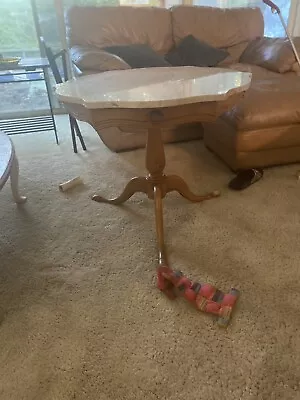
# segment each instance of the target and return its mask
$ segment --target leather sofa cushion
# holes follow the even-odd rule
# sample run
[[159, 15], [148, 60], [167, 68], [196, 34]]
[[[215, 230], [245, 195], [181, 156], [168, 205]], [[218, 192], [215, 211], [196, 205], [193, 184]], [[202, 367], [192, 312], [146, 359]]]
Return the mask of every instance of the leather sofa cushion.
[[246, 41], [223, 49], [228, 52], [228, 56], [222, 61], [217, 65], [221, 67], [223, 66], [225, 67], [239, 62], [240, 58], [244, 51], [247, 47], [249, 43], [250, 42]]
[[166, 9], [155, 7], [132, 7], [128, 6], [108, 7], [85, 7], [74, 6], [68, 10], [66, 18], [66, 25], [69, 47], [73, 47], [74, 45], [91, 46], [102, 48], [115, 45], [142, 44], [147, 44], [155, 51], [161, 54], [166, 54], [174, 45], [172, 36], [171, 15], [171, 11]]
[[171, 66], [164, 58], [148, 46], [143, 44], [132, 44], [125, 46], [110, 46], [105, 48], [106, 51], [120, 57], [124, 61], [133, 68], [139, 68], [162, 67], [166, 67]]
[[240, 62], [245, 63], [257, 65], [265, 68], [275, 72], [284, 73], [291, 70], [294, 62], [295, 62], [295, 56], [292, 49], [288, 39], [282, 38], [269, 38], [265, 37], [252, 41], [241, 56]]
[[289, 125], [271, 128], [247, 131], [236, 131], [219, 118], [214, 124], [205, 124], [204, 129], [204, 144], [213, 151], [234, 170], [246, 169], [291, 163], [300, 161], [300, 144], [299, 125]]
[[297, 75], [300, 76], [300, 67], [298, 62], [296, 61], [292, 66], [292, 70], [294, 73], [295, 71]]
[[98, 72], [104, 72], [110, 70], [117, 70], [130, 69], [130, 66], [123, 60], [119, 57], [97, 48], [79, 46], [75, 46], [70, 50], [72, 62], [78, 67], [80, 71], [84, 72], [88, 70]]
[[183, 38], [191, 34], [198, 39], [206, 42], [215, 47], [222, 48], [230, 47], [243, 42], [250, 41], [263, 36], [264, 32], [264, 23], [261, 11], [257, 8], [242, 8], [224, 9], [209, 7], [185, 6], [172, 7], [173, 35], [176, 44], [180, 43]]
[[300, 71], [300, 67], [297, 61], [292, 65], [292, 71], [297, 72], [299, 72]]
[[236, 63], [231, 65], [228, 68], [243, 72], [250, 72], [252, 75], [252, 81], [258, 80], [258, 79], [262, 80], [263, 79], [276, 78], [280, 76], [280, 74], [266, 69], [262, 67], [254, 65], [244, 64], [240, 63]]
[[249, 90], [245, 93], [245, 97], [229, 111], [223, 114], [222, 118], [236, 129], [241, 131], [250, 130], [255, 130], [300, 123], [300, 79], [295, 79], [295, 76], [285, 76], [277, 74], [279, 76], [274, 76], [264, 79], [254, 79]]

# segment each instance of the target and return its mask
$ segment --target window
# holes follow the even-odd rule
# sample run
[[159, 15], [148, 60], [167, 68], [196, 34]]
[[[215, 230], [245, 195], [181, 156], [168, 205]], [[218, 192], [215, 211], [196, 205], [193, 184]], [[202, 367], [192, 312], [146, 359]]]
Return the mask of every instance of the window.
[[[60, 27], [58, 23], [54, 6], [57, 2], [54, 0], [0, 0], [0, 54], [7, 56], [37, 57], [40, 55], [31, 6], [31, 1], [36, 4], [37, 14], [40, 30], [46, 41], [54, 50], [62, 48]], [[230, 7], [260, 7], [263, 13], [265, 22], [265, 35], [273, 37], [284, 37], [285, 33], [278, 15], [272, 13], [270, 8], [263, 4], [262, 0], [61, 0], [65, 8], [75, 5], [111, 5], [128, 4], [157, 6], [169, 8], [173, 5], [190, 4], [225, 8]], [[1, 90], [0, 117], [7, 118], [13, 115], [19, 116], [25, 113], [42, 113], [49, 108], [44, 82], [6, 83], [1, 82]], [[275, 0], [281, 10], [283, 18], [287, 22], [292, 0]]]
[[[262, 0], [195, 0], [193, 4], [198, 5], [217, 7], [223, 8], [244, 7], [260, 7], [262, 11], [264, 16], [265, 26], [265, 36], [274, 37], [285, 37], [285, 32], [283, 28], [278, 15], [272, 13], [270, 8], [264, 4]], [[287, 24], [291, 4], [291, 0], [275, 0], [275, 2], [279, 7], [281, 9], [282, 15]]]
[[[14, 56], [27, 57], [39, 57], [40, 53], [31, 4], [31, 0], [0, 0], [0, 54], [6, 57]], [[13, 74], [14, 70], [10, 70], [10, 79], [15, 81], [11, 83], [5, 83], [8, 79], [0, 74], [0, 88], [1, 92], [0, 113], [0, 118], [4, 118], [39, 115], [49, 111], [49, 105], [44, 81], [15, 83], [20, 78]], [[54, 7], [55, 0], [36, 0], [32, 3], [36, 5], [37, 17], [39, 23], [40, 33], [54, 50], [61, 49], [62, 45], [60, 41], [59, 30]], [[65, 8], [75, 4], [79, 5], [119, 5], [119, 0], [64, 0]]]
[[169, 8], [175, 5], [180, 5], [182, 4], [182, 0], [120, 0], [120, 5], [126, 5], [145, 6], [153, 6], [158, 7]]
[[[30, 5], [30, 1], [18, 0], [1, 0], [0, 7], [0, 53], [7, 57], [17, 56], [26, 57], [39, 57], [39, 51], [37, 39]], [[0, 113], [1, 117], [5, 118], [15, 115], [19, 116], [24, 113], [33, 112], [37, 113], [49, 107], [44, 82], [28, 82], [16, 83], [18, 76], [14, 76], [11, 70], [9, 80], [15, 80], [11, 83], [2, 83], [7, 81], [7, 77], [2, 77], [0, 72], [0, 88], [1, 92]]]
[[[282, 37], [286, 36], [286, 34], [283, 28], [278, 15], [272, 13], [270, 8], [266, 6], [262, 8], [264, 16], [265, 24], [265, 36], [276, 37]], [[279, 7], [281, 11], [283, 17], [286, 23], [288, 21], [291, 4], [291, 0], [276, 0], [276, 3]]]

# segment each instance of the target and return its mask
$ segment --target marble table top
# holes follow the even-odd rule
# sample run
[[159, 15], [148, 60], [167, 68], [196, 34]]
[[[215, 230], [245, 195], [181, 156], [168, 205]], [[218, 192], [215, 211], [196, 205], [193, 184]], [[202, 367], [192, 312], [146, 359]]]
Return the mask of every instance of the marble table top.
[[183, 67], [166, 67], [162, 68], [149, 68], [112, 71], [75, 78], [65, 83], [57, 85], [56, 92], [59, 100], [64, 103], [73, 103], [80, 104], [89, 109], [108, 108], [142, 108], [165, 107], [202, 102], [226, 100], [232, 94], [245, 91], [249, 88], [251, 81], [251, 73], [217, 68]]
[[14, 149], [11, 141], [9, 137], [5, 134], [1, 132], [0, 133], [0, 190], [4, 185], [9, 176], [12, 163], [14, 155]]

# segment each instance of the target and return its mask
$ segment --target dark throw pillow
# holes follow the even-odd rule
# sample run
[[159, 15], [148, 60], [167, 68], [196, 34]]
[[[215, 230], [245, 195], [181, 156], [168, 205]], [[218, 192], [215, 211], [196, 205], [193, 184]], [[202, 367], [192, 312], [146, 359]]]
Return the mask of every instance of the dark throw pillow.
[[139, 44], [131, 44], [133, 45], [117, 46], [110, 46], [105, 48], [106, 51], [110, 53], [118, 56], [122, 59], [133, 68], [161, 67], [166, 67], [171, 65], [162, 57], [158, 54], [147, 45]]
[[226, 58], [229, 54], [227, 51], [220, 49], [215, 48], [212, 46], [195, 38], [192, 34], [184, 38], [176, 48], [172, 50], [167, 54], [165, 58], [171, 65], [176, 66], [192, 66], [207, 67], [211, 67], [215, 66]]

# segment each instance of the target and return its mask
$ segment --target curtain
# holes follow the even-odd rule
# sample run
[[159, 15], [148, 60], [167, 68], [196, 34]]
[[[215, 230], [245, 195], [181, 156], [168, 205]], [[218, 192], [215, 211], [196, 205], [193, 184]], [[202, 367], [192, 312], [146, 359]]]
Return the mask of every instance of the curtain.
[[288, 22], [288, 27], [290, 32], [292, 36], [300, 36], [300, 5], [299, 0], [291, 0], [290, 14]]
[[245, 7], [256, 7], [262, 5], [262, 1], [260, 0], [197, 0], [193, 3], [195, 4], [205, 6], [217, 7], [222, 8]]
[[[270, 8], [264, 4], [262, 0], [194, 0], [194, 5], [205, 6], [209, 6], [223, 8], [246, 7], [259, 7], [263, 13], [265, 25], [265, 36], [272, 37], [285, 37], [285, 31], [279, 19], [278, 15], [272, 13]], [[282, 16], [286, 23], [288, 22], [290, 11], [290, 7], [293, 8], [298, 9], [298, 18], [296, 18], [292, 21], [290, 23], [291, 30], [295, 30], [300, 36], [300, 32], [296, 29], [300, 30], [300, 0], [272, 0], [277, 4], [281, 10]]]

